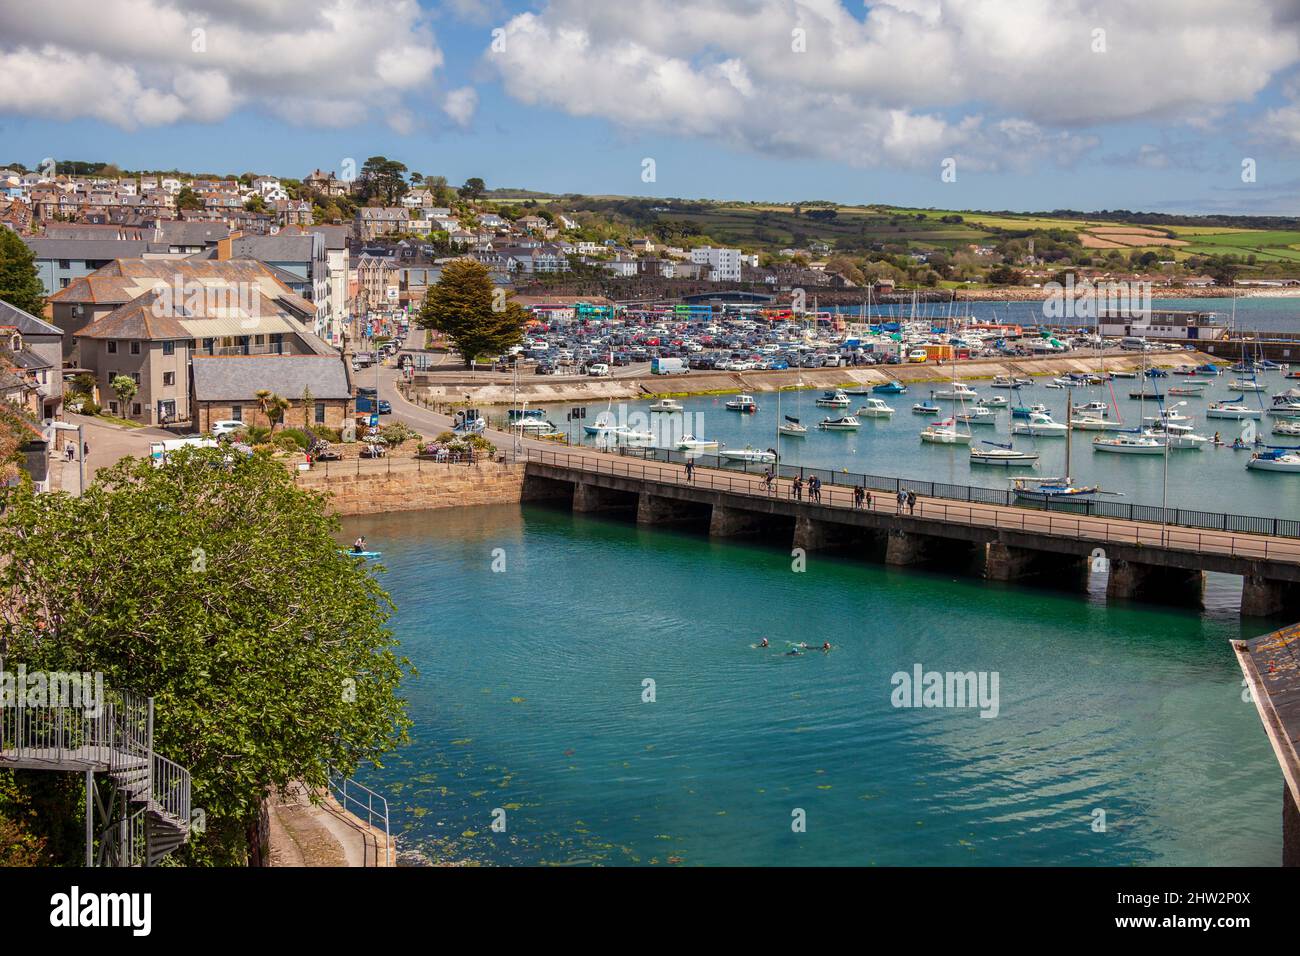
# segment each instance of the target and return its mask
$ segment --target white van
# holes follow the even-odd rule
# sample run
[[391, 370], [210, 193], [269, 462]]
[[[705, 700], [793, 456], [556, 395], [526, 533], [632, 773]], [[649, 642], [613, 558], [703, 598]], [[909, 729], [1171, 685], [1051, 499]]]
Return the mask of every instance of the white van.
[[164, 465], [169, 454], [185, 447], [208, 448], [219, 448], [218, 443], [212, 439], [202, 438], [171, 439], [150, 444], [150, 457], [154, 467], [160, 467]]
[[609, 365], [603, 363], [598, 363], [588, 366], [588, 375], [595, 377], [607, 377], [611, 375]]

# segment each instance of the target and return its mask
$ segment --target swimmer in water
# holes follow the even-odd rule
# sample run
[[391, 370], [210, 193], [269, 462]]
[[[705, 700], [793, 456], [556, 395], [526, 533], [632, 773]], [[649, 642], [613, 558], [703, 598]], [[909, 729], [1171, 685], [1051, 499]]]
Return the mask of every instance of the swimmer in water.
[[766, 648], [770, 645], [768, 639], [763, 637], [759, 646], [761, 648]]
[[824, 651], [828, 651], [832, 648], [828, 641], [823, 643], [822, 650]]

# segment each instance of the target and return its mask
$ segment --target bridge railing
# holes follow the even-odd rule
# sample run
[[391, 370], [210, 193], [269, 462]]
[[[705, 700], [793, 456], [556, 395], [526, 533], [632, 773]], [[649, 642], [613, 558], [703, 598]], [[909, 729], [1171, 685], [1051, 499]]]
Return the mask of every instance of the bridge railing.
[[[860, 486], [875, 491], [911, 490], [925, 497], [967, 502], [1030, 508], [1198, 529], [1248, 533], [1275, 537], [1300, 538], [1300, 520], [1213, 512], [1118, 501], [1104, 497], [1083, 501], [1029, 503], [1018, 500], [1012, 490], [953, 484], [911, 478], [873, 475], [821, 468], [779, 464], [776, 468], [777, 477], [788, 479], [818, 477], [823, 485]], [[619, 448], [618, 457], [683, 465], [691, 459], [698, 468], [721, 470], [729, 474], [760, 474], [772, 465], [730, 461], [717, 455], [690, 453], [660, 448], [624, 448]], [[539, 450], [529, 449], [528, 457], [536, 461]]]
[[[894, 478], [863, 486], [873, 497], [863, 505], [873, 512], [895, 512], [914, 517], [1025, 532], [1048, 534], [1099, 543], [1133, 544], [1251, 559], [1264, 559], [1300, 563], [1300, 542], [1285, 540], [1295, 535], [1279, 535], [1280, 541], [1246, 528], [1202, 528], [1160, 523], [1146, 514], [1175, 511], [1131, 504], [1123, 514], [1107, 515], [1075, 501], [1073, 510], [1022, 507], [1006, 510], [1015, 501], [1012, 493]], [[652, 455], [636, 457], [529, 448], [525, 456], [530, 461], [618, 476], [770, 498], [792, 498], [796, 494], [790, 481], [769, 483], [748, 468], [703, 467], [698, 456], [693, 478]], [[847, 509], [858, 508], [852, 488], [843, 480], [864, 477], [839, 474], [840, 483], [824, 478], [819, 498], [812, 499], [806, 485], [807, 476], [832, 474], [819, 469], [783, 469], [782, 478], [802, 477], [806, 480], [797, 501]], [[956, 488], [972, 492], [986, 491], [993, 500], [955, 499], [937, 493]], [[896, 505], [897, 491], [915, 491], [919, 499], [914, 510]]]

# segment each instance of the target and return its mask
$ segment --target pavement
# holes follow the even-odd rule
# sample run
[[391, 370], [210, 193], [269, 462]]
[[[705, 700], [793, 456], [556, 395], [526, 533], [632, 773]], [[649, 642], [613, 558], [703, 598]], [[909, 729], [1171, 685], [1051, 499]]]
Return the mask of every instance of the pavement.
[[[113, 465], [126, 456], [147, 457], [150, 443], [177, 437], [163, 429], [151, 427], [132, 428], [77, 414], [65, 414], [63, 421], [69, 424], [83, 426], [83, 437], [90, 450], [86, 460], [86, 481], [90, 482], [98, 470]], [[80, 494], [80, 454], [71, 462], [66, 460], [65, 448], [69, 442], [75, 445], [78, 438], [74, 432], [61, 428], [57, 433], [50, 464], [52, 487], [74, 494]]]
[[384, 867], [390, 865], [388, 852], [389, 842], [386, 835], [347, 812], [327, 793], [319, 793], [320, 802], [313, 804], [305, 785], [295, 781], [284, 791], [275, 793], [267, 802], [269, 828], [268, 843], [269, 865], [273, 867]]

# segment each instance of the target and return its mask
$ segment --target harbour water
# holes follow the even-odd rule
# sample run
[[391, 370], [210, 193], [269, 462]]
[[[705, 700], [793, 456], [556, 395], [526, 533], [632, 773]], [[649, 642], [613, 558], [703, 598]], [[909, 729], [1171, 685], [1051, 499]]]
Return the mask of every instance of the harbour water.
[[[758, 412], [742, 414], [725, 409], [726, 395], [680, 399], [685, 412], [676, 423], [664, 413], [649, 413], [649, 401], [587, 407], [588, 421], [606, 411], [635, 428], [664, 427], [670, 436], [687, 432], [718, 441], [730, 449], [777, 447], [776, 426], [783, 416], [798, 417], [809, 430], [806, 437], [780, 437], [782, 463], [857, 473], [1005, 489], [1009, 477], [1058, 476], [1066, 473], [1066, 438], [1013, 436], [1010, 409], [997, 410], [994, 425], [970, 426], [974, 446], [996, 441], [1041, 455], [1036, 467], [1011, 469], [971, 464], [967, 446], [921, 443], [919, 433], [929, 422], [962, 410], [958, 402], [937, 400], [941, 415], [914, 414], [912, 404], [931, 401], [930, 391], [946, 387], [943, 382], [913, 384], [906, 395], [852, 396], [849, 410], [816, 407], [821, 390], [784, 391], [778, 414], [777, 393], [757, 393]], [[1094, 451], [1092, 441], [1106, 432], [1075, 431], [1071, 438], [1071, 474], [1078, 483], [1098, 485], [1120, 502], [1159, 505], [1166, 494], [1168, 506], [1207, 511], [1293, 518], [1300, 514], [1300, 475], [1247, 470], [1250, 451], [1206, 446], [1199, 450], [1171, 449], [1166, 476], [1165, 456], [1120, 455]], [[1058, 423], [1067, 421], [1067, 404], [1103, 401], [1109, 405], [1109, 419], [1130, 428], [1159, 413], [1157, 403], [1129, 398], [1131, 390], [1163, 391], [1185, 384], [1185, 377], [1171, 375], [1156, 380], [1122, 379], [1095, 388], [1047, 389], [1048, 377], [1020, 390], [992, 389], [988, 379], [969, 382], [982, 398], [1003, 396], [1013, 405], [1043, 403]], [[1211, 439], [1217, 431], [1226, 446], [1241, 435], [1246, 422], [1205, 417], [1208, 404], [1242, 395], [1226, 387], [1237, 375], [1226, 371], [1203, 390], [1203, 397], [1167, 396], [1165, 406], [1189, 417], [1196, 433]], [[891, 419], [861, 417], [861, 429], [846, 432], [819, 431], [815, 423], [861, 407], [869, 397], [881, 398], [896, 411]], [[1300, 383], [1272, 371], [1257, 378], [1268, 392], [1245, 395], [1244, 403], [1254, 409], [1271, 405], [1271, 394]], [[544, 407], [547, 417], [578, 442], [590, 445], [597, 440], [566, 420], [569, 405]], [[1277, 419], [1266, 416], [1253, 424], [1261, 440], [1280, 446], [1300, 446], [1300, 437], [1271, 434]]]
[[[496, 864], [867, 865], [1274, 865], [1279, 861], [1279, 772], [1227, 646], [1245, 627], [1213, 591], [1205, 614], [1026, 587], [996, 587], [975, 579], [813, 555], [804, 573], [792, 572], [789, 552], [527, 505], [347, 518], [344, 535], [363, 533], [383, 551], [381, 579], [398, 606], [393, 624], [419, 674], [404, 685], [415, 724], [412, 743], [361, 779], [388, 795], [402, 840], [442, 860]], [[892, 674], [924, 669], [998, 674], [999, 715], [985, 719], [973, 708], [896, 708]], [[825, 641], [834, 650], [786, 657], [787, 641]], [[492, 831], [493, 810], [504, 810], [505, 833]], [[806, 817], [806, 833], [791, 828], [798, 810]]]

